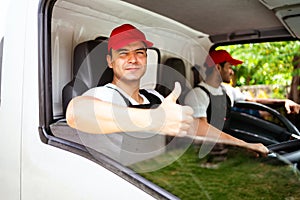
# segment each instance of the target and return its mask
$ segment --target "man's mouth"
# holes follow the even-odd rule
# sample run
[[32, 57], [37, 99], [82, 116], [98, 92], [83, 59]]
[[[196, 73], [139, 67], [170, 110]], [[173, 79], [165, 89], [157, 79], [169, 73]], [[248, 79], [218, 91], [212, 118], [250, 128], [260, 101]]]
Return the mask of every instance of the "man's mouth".
[[126, 67], [125, 70], [130, 71], [135, 71], [140, 69], [140, 67], [138, 66], [129, 66], [131, 67]]

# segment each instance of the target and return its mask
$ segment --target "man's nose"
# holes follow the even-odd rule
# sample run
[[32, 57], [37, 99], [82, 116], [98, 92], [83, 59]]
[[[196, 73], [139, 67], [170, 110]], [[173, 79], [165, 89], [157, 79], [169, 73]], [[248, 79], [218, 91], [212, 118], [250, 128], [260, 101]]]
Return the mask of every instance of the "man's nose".
[[128, 57], [128, 62], [133, 63], [135, 63], [137, 59], [136, 60], [136, 56], [137, 56], [135, 52], [129, 52]]

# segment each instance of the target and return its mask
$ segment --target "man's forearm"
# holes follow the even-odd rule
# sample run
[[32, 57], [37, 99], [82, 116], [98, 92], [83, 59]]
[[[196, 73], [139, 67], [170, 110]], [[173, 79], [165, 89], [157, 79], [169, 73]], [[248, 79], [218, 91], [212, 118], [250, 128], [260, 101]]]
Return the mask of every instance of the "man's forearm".
[[158, 108], [154, 109], [143, 109], [129, 108], [108, 103], [92, 97], [84, 96], [79, 96], [72, 99], [67, 108], [66, 117], [68, 125], [74, 128], [84, 132], [96, 134], [107, 134], [117, 132], [132, 132], [147, 131], [156, 132], [160, 134], [164, 134], [176, 136], [181, 136], [186, 135], [187, 131], [188, 131], [193, 120], [192, 116], [193, 112], [191, 108], [189, 107], [176, 104], [176, 99], [166, 98]]
[[208, 123], [207, 124], [206, 118], [195, 118], [194, 126], [192, 130], [190, 131], [196, 131], [194, 132], [190, 132], [191, 137], [195, 137], [196, 140], [199, 137], [200, 140], [218, 143], [221, 143], [234, 146], [237, 146], [249, 149], [258, 152], [262, 154], [266, 154], [268, 153], [268, 149], [263, 145], [258, 143], [248, 143], [244, 141], [234, 137], [216, 128]]
[[134, 109], [124, 107], [111, 104], [92, 97], [84, 96], [80, 96], [71, 100], [68, 106], [66, 114], [67, 123], [73, 128], [77, 129], [84, 132], [96, 134], [107, 134], [116, 132], [131, 131], [141, 131], [147, 128], [151, 128], [149, 125], [150, 114], [150, 110]]
[[284, 105], [286, 100], [284, 99], [270, 99], [258, 98], [254, 98], [249, 101], [251, 101], [263, 104], [267, 104], [280, 105]]

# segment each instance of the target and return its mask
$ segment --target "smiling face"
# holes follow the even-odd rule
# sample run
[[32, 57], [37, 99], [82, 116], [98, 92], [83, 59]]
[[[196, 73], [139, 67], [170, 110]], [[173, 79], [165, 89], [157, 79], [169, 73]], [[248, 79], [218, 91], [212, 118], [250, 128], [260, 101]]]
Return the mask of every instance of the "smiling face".
[[112, 83], [117, 84], [117, 82], [121, 81], [122, 82], [135, 82], [139, 83], [141, 78], [145, 74], [147, 61], [147, 50], [145, 45], [143, 42], [137, 41], [138, 42], [133, 42], [117, 50], [112, 49], [111, 55], [107, 55], [107, 60], [109, 67], [113, 69], [114, 74], [113, 81]]

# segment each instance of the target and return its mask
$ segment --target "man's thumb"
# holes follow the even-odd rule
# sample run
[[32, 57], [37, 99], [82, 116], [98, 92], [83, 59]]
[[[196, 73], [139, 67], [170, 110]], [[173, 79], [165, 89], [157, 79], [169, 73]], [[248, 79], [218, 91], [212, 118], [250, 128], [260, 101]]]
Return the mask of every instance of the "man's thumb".
[[291, 113], [291, 110], [289, 106], [290, 105], [286, 105], [285, 107], [288, 115], [289, 114]]
[[173, 90], [166, 98], [167, 101], [177, 102], [176, 101], [180, 95], [181, 93], [181, 86], [179, 82], [175, 82], [175, 85]]

